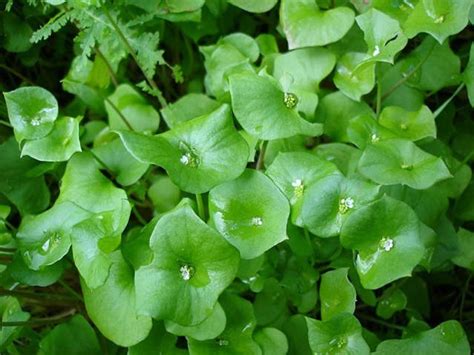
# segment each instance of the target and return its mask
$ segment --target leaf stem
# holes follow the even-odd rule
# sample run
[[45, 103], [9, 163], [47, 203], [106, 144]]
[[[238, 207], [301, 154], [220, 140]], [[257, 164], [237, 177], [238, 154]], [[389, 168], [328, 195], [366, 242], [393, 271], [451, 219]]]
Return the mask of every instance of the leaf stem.
[[359, 318], [366, 320], [370, 322], [384, 326], [388, 328], [396, 329], [401, 331], [405, 330], [405, 327], [387, 322], [384, 321], [368, 315], [362, 314], [357, 314], [356, 317]]
[[30, 85], [35, 85], [32, 81], [14, 69], [11, 68], [4, 64], [1, 64], [0, 62], [0, 68], [1, 68], [14, 75], [20, 79], [24, 81]]
[[62, 280], [58, 280], [58, 283], [65, 289], [73, 296], [79, 300], [79, 301], [84, 302], [82, 295], [81, 295], [73, 289], [65, 282]]
[[198, 211], [198, 213], [201, 219], [205, 221], [206, 217], [205, 209], [203, 201], [202, 194], [196, 194], [196, 199]]
[[0, 247], [0, 252], [9, 253], [13, 253], [17, 250], [14, 248], [10, 248]]
[[13, 127], [9, 122], [2, 120], [0, 120], [0, 125], [7, 126], [5, 127], [13, 128]]
[[262, 170], [264, 166], [264, 158], [268, 142], [269, 141], [262, 141], [260, 145], [260, 147], [258, 159], [256, 165], [256, 170]]
[[131, 125], [126, 118], [122, 113], [110, 99], [106, 97], [105, 100], [113, 109], [119, 116], [124, 123], [129, 129], [129, 130], [134, 131], [133, 127]]
[[378, 119], [380, 114], [382, 101], [382, 82], [379, 76], [379, 67], [378, 62], [376, 66], [377, 83], [376, 102], [376, 117], [378, 121]]
[[459, 93], [464, 87], [466, 85], [463, 83], [461, 84], [460, 84], [453, 94], [434, 112], [434, 119], [436, 119], [449, 104]]
[[49, 324], [60, 323], [68, 319], [76, 313], [76, 309], [73, 308], [66, 311], [51, 317], [42, 318], [38, 319], [31, 319], [27, 321], [8, 321], [6, 322], [0, 321], [0, 327], [28, 326], [34, 327], [35, 326]]
[[135, 206], [132, 206], [132, 211], [134, 215], [137, 219], [142, 225], [146, 225], [147, 223], [147, 221], [145, 219], [139, 212]]
[[470, 272], [463, 289], [460, 306], [459, 313], [459, 319], [462, 323], [463, 319], [463, 314], [465, 302], [466, 294], [470, 284], [472, 276], [472, 273]]
[[134, 49], [133, 49], [125, 35], [113, 18], [110, 13], [105, 3], [103, 7], [105, 16], [106, 16], [123, 43], [134, 60], [142, 72], [145, 78], [148, 83], [152, 88], [156, 94], [159, 102], [162, 107], [166, 107], [167, 105], [166, 101], [161, 91], [158, 87], [156, 83], [152, 78], [148, 76], [146, 72], [140, 64], [140, 63]]

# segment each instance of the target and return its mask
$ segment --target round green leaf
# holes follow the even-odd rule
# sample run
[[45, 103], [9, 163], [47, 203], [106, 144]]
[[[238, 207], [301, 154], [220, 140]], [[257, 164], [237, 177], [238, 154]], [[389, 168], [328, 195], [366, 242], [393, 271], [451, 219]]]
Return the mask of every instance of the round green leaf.
[[261, 0], [257, 1], [251, 0], [228, 0], [229, 3], [242, 9], [249, 12], [256, 13], [261, 13], [266, 12], [272, 9], [276, 4], [278, 0]]
[[341, 227], [351, 214], [366, 205], [377, 197], [379, 192], [379, 186], [373, 184], [362, 180], [348, 179], [341, 175], [330, 175], [320, 179], [310, 186], [304, 197], [302, 204], [301, 217], [303, 224], [314, 234], [324, 238], [336, 236], [340, 233]]
[[458, 255], [452, 258], [453, 263], [459, 266], [470, 270], [474, 270], [474, 233], [467, 230], [463, 228], [460, 228], [457, 234], [457, 236], [459, 247]]
[[[26, 312], [22, 311], [19, 301], [16, 298], [8, 296], [0, 297], [0, 308], [1, 322], [17, 321], [22, 322], [26, 321], [30, 318], [30, 314]], [[17, 335], [22, 328], [18, 326], [14, 326], [12, 327], [0, 327], [0, 348], [3, 348], [10, 344], [10, 343]]]
[[258, 343], [262, 350], [262, 355], [283, 355], [287, 354], [288, 350], [288, 342], [284, 333], [279, 330], [275, 328], [263, 328], [255, 332], [254, 336], [254, 340]]
[[154, 137], [142, 135], [134, 132], [124, 131], [118, 132], [127, 150], [139, 161], [159, 165], [166, 169], [173, 182], [185, 191], [195, 193], [202, 193], [221, 183], [238, 177], [243, 171], [247, 163], [249, 148], [244, 138], [233, 127], [229, 106], [223, 105], [211, 114], [181, 124], [174, 129]]
[[150, 246], [154, 254], [153, 262], [137, 270], [135, 277], [138, 313], [150, 315], [155, 318], [169, 320], [184, 326], [197, 325], [210, 316], [215, 306], [220, 293], [232, 282], [237, 273], [239, 260], [237, 251], [231, 246], [216, 232], [199, 219], [189, 206], [179, 206], [174, 210], [166, 214], [158, 221], [150, 239]]
[[26, 285], [45, 287], [56, 283], [61, 277], [67, 266], [66, 262], [64, 259], [49, 266], [45, 266], [38, 270], [31, 270], [26, 264], [20, 254], [17, 254], [14, 258], [12, 263], [8, 265], [7, 269], [10, 275], [14, 280]]
[[335, 270], [327, 272], [322, 275], [320, 287], [321, 311], [321, 318], [323, 321], [328, 320], [340, 314], [345, 313], [353, 314], [355, 310], [356, 296], [356, 292], [354, 287], [348, 279], [348, 268], [340, 268]]
[[379, 118], [379, 124], [396, 133], [400, 138], [404, 138], [415, 141], [428, 137], [432, 137], [436, 138], [436, 126], [433, 114], [427, 106], [423, 105], [416, 111], [407, 111], [400, 107], [392, 106], [384, 108]]
[[368, 355], [370, 351], [369, 347], [364, 339], [362, 335], [362, 328], [359, 322], [353, 315], [347, 313], [343, 313], [325, 321], [321, 321], [306, 317], [306, 321], [308, 329], [308, 336], [311, 349], [315, 354], [349, 354]]
[[379, 184], [385, 185], [402, 184], [409, 186], [415, 189], [427, 189], [437, 182], [451, 177], [451, 174], [441, 158], [434, 156], [423, 151], [410, 141], [399, 139], [388, 140], [377, 142], [367, 146], [360, 159], [358, 169], [365, 176]]
[[284, 32], [287, 38], [289, 49], [314, 46], [323, 46], [341, 39], [347, 33], [354, 23], [354, 12], [350, 9], [346, 7], [337, 7], [333, 9], [325, 11], [321, 11], [315, 1], [311, 0], [282, 0], [280, 7], [280, 21]]
[[34, 140], [28, 140], [23, 147], [21, 153], [22, 156], [28, 155], [37, 160], [43, 161], [58, 162], [69, 160], [75, 152], [80, 152], [81, 148], [79, 138], [79, 120], [69, 117], [62, 117], [55, 122], [52, 131], [47, 135], [42, 138]]
[[474, 44], [471, 44], [469, 59], [468, 63], [463, 73], [463, 80], [466, 85], [468, 96], [471, 106], [473, 106], [474, 108]]
[[222, 184], [210, 191], [209, 198], [209, 211], [212, 222], [220, 233], [233, 245], [239, 250], [242, 258], [251, 259], [259, 256], [275, 245], [287, 239], [286, 226], [290, 211], [290, 207], [286, 198], [267, 176], [255, 170], [246, 170], [238, 179]]
[[333, 175], [340, 174], [335, 165], [312, 154], [304, 152], [295, 152], [291, 153], [279, 153], [267, 170], [266, 173], [287, 197], [292, 207], [292, 222], [299, 226], [303, 225], [300, 215], [303, 198], [307, 189], [311, 187], [313, 183], [329, 175]]
[[302, 134], [310, 136], [316, 136], [322, 134], [322, 125], [315, 123], [311, 123], [302, 118], [298, 113], [296, 108], [298, 100], [295, 94], [290, 92], [284, 93], [278, 86], [274, 79], [266, 75], [259, 75], [251, 73], [241, 73], [230, 76], [229, 80], [232, 103], [232, 109], [237, 119], [244, 129], [252, 135], [262, 139], [267, 140], [290, 137], [298, 134]]
[[40, 87], [33, 87], [24, 87], [8, 92], [4, 93], [5, 100], [7, 107], [9, 119], [14, 129], [15, 136], [18, 142], [22, 142], [25, 139], [36, 139], [44, 137], [51, 132], [58, 115], [58, 103], [55, 97], [48, 91]]
[[378, 355], [401, 354], [413, 355], [430, 353], [464, 355], [470, 354], [470, 346], [463, 328], [459, 322], [454, 320], [450, 320], [442, 323], [433, 329], [421, 332], [407, 339], [397, 339], [385, 340], [378, 345], [374, 354]]
[[367, 145], [383, 140], [397, 138], [397, 135], [383, 126], [381, 126], [377, 120], [373, 116], [366, 114], [362, 114], [353, 119], [349, 121], [347, 129], [347, 135], [350, 141], [361, 149], [365, 149]]
[[424, 245], [420, 235], [419, 222], [415, 213], [409, 206], [402, 202], [389, 197], [385, 196], [383, 198], [352, 213], [343, 225], [340, 236], [342, 245], [346, 248], [356, 251], [355, 265], [362, 284], [366, 289], [374, 289], [379, 288], [397, 279], [411, 275], [412, 270], [422, 260], [425, 250]]
[[81, 284], [87, 313], [102, 334], [115, 343], [121, 346], [131, 346], [138, 343], [146, 338], [152, 327], [152, 321], [150, 317], [138, 315], [135, 309], [138, 305], [136, 299], [133, 275], [133, 271], [123, 258], [119, 250], [111, 255], [112, 263], [109, 276], [103, 285], [93, 290], [88, 288], [85, 282], [81, 279]]
[[3, 24], [3, 33], [4, 39], [2, 44], [5, 49], [9, 52], [18, 53], [24, 52], [31, 48], [32, 45], [30, 41], [30, 38], [33, 32], [33, 31], [28, 22], [21, 19], [12, 12], [3, 11], [0, 19]]
[[390, 289], [385, 290], [383, 295], [382, 295], [380, 300], [377, 304], [376, 313], [379, 317], [386, 319], [390, 318], [398, 311], [405, 309], [407, 302], [407, 298], [404, 292], [398, 288], [396, 289], [388, 288]]

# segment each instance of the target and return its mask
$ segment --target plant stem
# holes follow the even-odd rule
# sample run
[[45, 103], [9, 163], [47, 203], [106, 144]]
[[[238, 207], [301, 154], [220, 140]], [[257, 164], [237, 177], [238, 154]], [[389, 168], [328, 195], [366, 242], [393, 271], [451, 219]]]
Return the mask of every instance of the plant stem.
[[62, 280], [58, 280], [58, 283], [72, 295], [79, 300], [79, 301], [84, 302], [82, 295], [81, 295], [73, 289], [65, 282]]
[[52, 300], [57, 301], [72, 301], [72, 298], [66, 295], [60, 294], [43, 293], [38, 293], [26, 291], [16, 290], [0, 290], [0, 295], [14, 296], [17, 297], [33, 299], [40, 300], [44, 300], [46, 299], [52, 301]]
[[132, 211], [134, 215], [137, 219], [142, 225], [146, 225], [147, 223], [147, 221], [145, 219], [139, 212], [134, 205], [132, 208]]
[[405, 327], [394, 324], [378, 319], [374, 317], [363, 314], [357, 314], [356, 317], [359, 318], [384, 326], [388, 328], [396, 329], [401, 331], [405, 330]]
[[107, 7], [104, 2], [103, 8], [104, 13], [130, 54], [142, 72], [151, 88], [153, 89], [157, 96], [159, 102], [162, 107], [166, 107], [167, 105], [166, 100], [165, 100], [161, 91], [158, 87], [155, 81], [150, 77], [147, 74], [140, 64], [137, 56], [134, 49], [130, 44], [125, 35], [113, 18], [110, 13]]
[[126, 118], [122, 113], [110, 99], [106, 97], [105, 100], [116, 112], [127, 127], [129, 130], [134, 131], [133, 127], [131, 125]]
[[378, 74], [379, 74], [379, 67], [377, 63], [376, 67], [377, 83], [376, 103], [376, 117], [378, 121], [378, 119], [380, 114], [382, 101], [382, 86], [380, 78]]
[[2, 327], [25, 326], [29, 326], [33, 327], [35, 326], [49, 324], [60, 323], [66, 320], [76, 313], [76, 309], [73, 308], [58, 314], [54, 316], [38, 319], [31, 319], [27, 321], [12, 321], [6, 322], [0, 321], [0, 328]]
[[13, 127], [9, 122], [2, 120], [0, 120], [0, 125], [7, 126], [5, 127], [13, 128]]
[[11, 68], [4, 64], [1, 64], [0, 62], [0, 68], [4, 69], [5, 70], [19, 78], [24, 81], [30, 85], [35, 85], [32, 81], [17, 71]]
[[460, 306], [459, 313], [459, 319], [462, 323], [463, 319], [463, 314], [465, 302], [466, 294], [469, 287], [472, 276], [472, 273], [469, 273], [469, 275], [467, 279], [462, 293]]
[[260, 147], [258, 159], [256, 165], [256, 170], [262, 170], [264, 166], [264, 158], [268, 142], [269, 141], [262, 141], [260, 145]]
[[205, 220], [206, 216], [205, 211], [205, 209], [202, 196], [201, 194], [196, 194], [196, 200], [198, 209], [198, 213], [201, 219], [204, 220]]
[[0, 252], [11, 253], [13, 253], [17, 250], [14, 248], [10, 248], [0, 247]]
[[106, 65], [107, 68], [111, 79], [115, 87], [119, 86], [118, 85], [118, 81], [116, 76], [110, 63], [104, 55], [97, 46], [93, 48], [95, 49], [94, 50], [99, 57], [103, 60]]
[[460, 84], [453, 94], [434, 112], [434, 119], [436, 119], [442, 112], [464, 87], [466, 85], [463, 83], [461, 84]]

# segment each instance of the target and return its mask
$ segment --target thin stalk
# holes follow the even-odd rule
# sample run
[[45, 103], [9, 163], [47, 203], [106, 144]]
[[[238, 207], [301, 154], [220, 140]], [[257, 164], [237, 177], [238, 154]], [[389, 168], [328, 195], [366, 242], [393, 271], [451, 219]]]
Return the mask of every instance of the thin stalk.
[[0, 295], [14, 296], [16, 297], [33, 299], [42, 300], [48, 299], [49, 300], [68, 301], [66, 300], [72, 301], [72, 298], [66, 295], [47, 293], [41, 292], [43, 293], [36, 293], [27, 291], [15, 290], [0, 290]]
[[204, 220], [205, 220], [206, 216], [205, 211], [205, 209], [202, 196], [201, 194], [196, 194], [196, 200], [198, 209], [198, 213], [201, 219]]
[[378, 319], [374, 317], [363, 314], [356, 314], [357, 318], [363, 319], [373, 323], [381, 325], [386, 327], [389, 328], [400, 330], [402, 331], [405, 330], [405, 327], [394, 324]]
[[106, 65], [107, 68], [112, 81], [115, 87], [119, 86], [118, 85], [118, 81], [116, 76], [110, 63], [104, 55], [97, 46], [94, 48], [95, 53], [103, 60]]
[[14, 69], [7, 66], [8, 65], [2, 64], [0, 62], [0, 68], [1, 68], [14, 75], [20, 79], [31, 85], [35, 85], [32, 81]]
[[0, 120], [0, 125], [7, 126], [5, 127], [13, 128], [13, 127], [9, 122], [2, 120]]
[[105, 100], [116, 112], [127, 127], [132, 131], [134, 131], [133, 127], [131, 125], [126, 118], [122, 113], [109, 98], [106, 97]]
[[258, 159], [256, 165], [256, 170], [262, 170], [264, 166], [264, 158], [268, 142], [269, 141], [262, 141], [260, 145], [260, 147]]
[[132, 211], [134, 215], [137, 219], [142, 225], [146, 225], [147, 223], [147, 222], [144, 218], [139, 212], [134, 205], [132, 208]]
[[73, 289], [65, 282], [62, 280], [58, 280], [58, 283], [65, 289], [73, 296], [79, 300], [79, 301], [84, 302], [82, 295], [81, 295]]
[[11, 224], [11, 223], [6, 220], [4, 220], [5, 225], [11, 230], [16, 233], [17, 232], [17, 228]]
[[51, 317], [42, 318], [36, 319], [31, 319], [27, 321], [8, 321], [6, 322], [0, 321], [0, 327], [27, 326], [33, 327], [36, 326], [50, 324], [60, 323], [68, 319], [76, 313], [76, 309], [73, 308], [66, 311]]
[[453, 94], [434, 112], [434, 119], [436, 119], [449, 104], [459, 93], [464, 87], [466, 85], [463, 83], [461, 84], [460, 84]]
[[379, 66], [377, 65], [376, 67], [377, 83], [376, 103], [376, 118], [378, 119], [380, 114], [382, 101], [382, 86], [381, 81], [379, 75]]
[[10, 248], [0, 247], [0, 252], [9, 253], [13, 253], [17, 250], [14, 248]]
[[470, 273], [466, 281], [462, 294], [459, 312], [459, 319], [462, 323], [463, 319], [463, 314], [465, 302], [466, 294], [469, 287], [472, 276], [472, 273]]
[[101, 8], [104, 10], [105, 17], [106, 16], [123, 43], [134, 60], [142, 72], [146, 79], [146, 80], [155, 92], [157, 96], [159, 102], [162, 107], [166, 107], [167, 105], [166, 101], [161, 91], [158, 87], [156, 83], [152, 78], [148, 76], [146, 72], [139, 63], [138, 58], [133, 48], [130, 44], [128, 40], [123, 32], [113, 18], [110, 13], [108, 9], [105, 5]]

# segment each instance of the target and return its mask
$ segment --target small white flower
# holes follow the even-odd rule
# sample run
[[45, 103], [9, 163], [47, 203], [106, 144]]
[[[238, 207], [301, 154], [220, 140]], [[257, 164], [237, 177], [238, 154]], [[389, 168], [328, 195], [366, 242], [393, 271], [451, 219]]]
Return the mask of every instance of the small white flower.
[[292, 182], [292, 186], [295, 188], [299, 188], [298, 187], [302, 186], [302, 180], [300, 179], [296, 179]]
[[380, 49], [378, 45], [376, 45], [374, 50], [372, 54], [373, 57], [374, 55], [374, 57], [380, 54]]
[[382, 238], [379, 244], [379, 247], [384, 250], [388, 252], [389, 251], [394, 247], [394, 240], [390, 238], [384, 238], [386, 237]]
[[50, 244], [50, 239], [47, 239], [41, 247], [41, 249], [45, 252], [47, 252], [49, 250]]
[[38, 126], [42, 123], [41, 122], [40, 120], [35, 118], [36, 119], [32, 119], [31, 121], [31, 125], [34, 126]]
[[352, 197], [348, 197], [346, 198], [342, 198], [339, 203], [339, 209], [340, 213], [344, 214], [345, 213], [349, 210], [353, 208], [354, 208], [355, 204], [353, 199]]
[[186, 153], [181, 156], [180, 161], [182, 164], [187, 165], [189, 164], [191, 159], [191, 155], [188, 153]]
[[261, 217], [253, 217], [251, 223], [255, 226], [259, 226], [263, 225], [263, 221]]
[[194, 268], [191, 266], [187, 265], [183, 265], [180, 269], [181, 275], [183, 280], [187, 281], [190, 280], [194, 273]]

